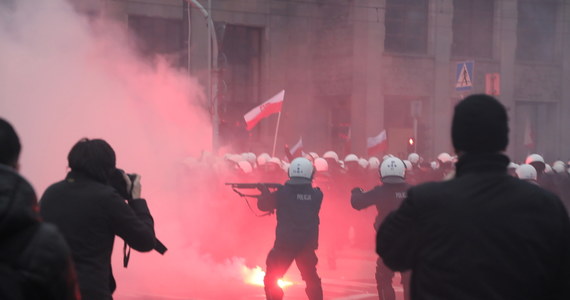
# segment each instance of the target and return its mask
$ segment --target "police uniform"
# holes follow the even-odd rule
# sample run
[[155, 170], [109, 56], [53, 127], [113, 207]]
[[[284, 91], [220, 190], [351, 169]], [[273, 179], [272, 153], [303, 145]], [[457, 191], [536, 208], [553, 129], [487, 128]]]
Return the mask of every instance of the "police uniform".
[[275, 243], [267, 258], [267, 268], [264, 282], [267, 299], [274, 300], [279, 300], [283, 298], [283, 291], [276, 283], [284, 275], [294, 260], [295, 261], [303, 279], [306, 283], [306, 293], [309, 300], [323, 300], [321, 281], [316, 270], [318, 259], [315, 252], [318, 246], [319, 222], [319, 212], [322, 204], [323, 194], [319, 188], [313, 188], [310, 179], [298, 178], [292, 178], [286, 182], [284, 186], [271, 193], [266, 193], [258, 199], [258, 208], [263, 211], [276, 211], [277, 222]]
[[[375, 186], [372, 190], [365, 192], [357, 188], [352, 190], [351, 204], [354, 209], [361, 210], [371, 206], [375, 205], [378, 211], [374, 226], [377, 229], [385, 217], [391, 212], [397, 209], [406, 197], [406, 193], [410, 186], [406, 182], [400, 183], [386, 183], [381, 186]], [[392, 284], [392, 279], [395, 273], [383, 264], [381, 258], [377, 258], [376, 275], [377, 287], [380, 300], [395, 300], [395, 293]], [[402, 277], [405, 292], [407, 292], [407, 284], [409, 281], [409, 276], [403, 274]]]

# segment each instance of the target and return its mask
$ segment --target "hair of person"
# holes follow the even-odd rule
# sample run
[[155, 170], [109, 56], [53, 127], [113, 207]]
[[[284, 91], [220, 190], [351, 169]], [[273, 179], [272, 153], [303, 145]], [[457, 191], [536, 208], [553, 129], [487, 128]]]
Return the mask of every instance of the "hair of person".
[[4, 119], [0, 117], [0, 164], [7, 165], [11, 167], [16, 168], [19, 157], [21, 150], [21, 146], [19, 138], [16, 132], [10, 123]]
[[506, 109], [497, 99], [491, 96], [483, 94], [475, 94], [467, 97], [456, 105], [452, 122], [452, 142], [456, 151], [471, 153], [492, 153], [504, 151], [507, 146], [509, 141], [508, 137], [509, 133], [508, 118]]
[[105, 141], [101, 139], [92, 139], [84, 138], [80, 140], [73, 146], [68, 155], [68, 164], [72, 171], [79, 172], [88, 176], [100, 182], [107, 183], [110, 173], [115, 169], [116, 163], [116, 157], [113, 148]]

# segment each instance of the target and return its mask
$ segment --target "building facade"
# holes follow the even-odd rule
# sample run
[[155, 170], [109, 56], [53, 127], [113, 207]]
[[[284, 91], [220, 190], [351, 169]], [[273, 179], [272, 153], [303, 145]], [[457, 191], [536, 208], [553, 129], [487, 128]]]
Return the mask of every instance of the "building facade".
[[[249, 132], [244, 129], [243, 114], [282, 90], [286, 91], [277, 139], [278, 154], [285, 144], [294, 144], [302, 137], [305, 150], [321, 153], [334, 149], [342, 156], [351, 152], [366, 156], [366, 139], [386, 130], [390, 154], [407, 155], [409, 138], [414, 138], [417, 152], [427, 157], [453, 151], [450, 141], [450, 125], [454, 104], [469, 93], [494, 93], [508, 109], [511, 123], [509, 154], [515, 161], [521, 161], [530, 152], [542, 153], [547, 160], [570, 159], [570, 136], [566, 132], [570, 123], [570, 70], [570, 0], [211, 0], [210, 4], [205, 0], [72, 0], [79, 10], [93, 17], [109, 17], [123, 22], [138, 36], [140, 52], [149, 56], [160, 54], [170, 58], [174, 66], [189, 69], [191, 76], [197, 76], [216, 101], [212, 101], [211, 112], [217, 107], [219, 146], [230, 146], [236, 151], [271, 152], [278, 115], [265, 119]], [[209, 16], [212, 20], [215, 42], [210, 43]], [[466, 74], [461, 72], [464, 61], [474, 67]], [[457, 86], [473, 86], [470, 90], [458, 91]]]

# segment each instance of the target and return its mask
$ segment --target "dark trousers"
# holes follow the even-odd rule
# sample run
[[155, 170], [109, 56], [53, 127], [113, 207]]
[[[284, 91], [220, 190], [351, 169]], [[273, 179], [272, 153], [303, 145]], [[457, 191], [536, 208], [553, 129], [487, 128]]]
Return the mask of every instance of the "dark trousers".
[[294, 260], [306, 285], [305, 290], [309, 300], [323, 300], [323, 293], [321, 284], [321, 280], [317, 273], [316, 268], [318, 260], [314, 250], [309, 248], [291, 249], [285, 249], [273, 248], [269, 253], [266, 261], [267, 267], [266, 274], [264, 278], [265, 291], [267, 300], [281, 300], [283, 297], [283, 290], [278, 286], [277, 281], [284, 276], [286, 272], [291, 265]]
[[[380, 300], [396, 300], [395, 293], [392, 284], [392, 280], [395, 273], [386, 266], [385, 266], [381, 258], [377, 258], [376, 274], [377, 288]], [[410, 287], [411, 271], [401, 273], [401, 283], [403, 288], [405, 300], [410, 300]]]
[[392, 285], [392, 279], [395, 273], [386, 266], [385, 266], [381, 258], [377, 258], [376, 274], [375, 274], [377, 285], [378, 294], [380, 300], [395, 300], [395, 292]]

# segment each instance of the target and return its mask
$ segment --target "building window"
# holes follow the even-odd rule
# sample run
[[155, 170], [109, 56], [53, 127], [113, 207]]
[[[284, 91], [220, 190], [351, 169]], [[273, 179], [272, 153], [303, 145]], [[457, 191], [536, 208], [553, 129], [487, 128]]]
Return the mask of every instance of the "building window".
[[555, 35], [557, 4], [550, 1], [521, 1], [518, 1], [518, 17], [517, 40], [517, 47], [516, 56], [518, 60], [529, 61], [552, 61], [554, 54]]
[[514, 140], [513, 144], [515, 159], [519, 161], [524, 161], [526, 156], [530, 153], [541, 153], [545, 158], [552, 158], [557, 156], [557, 149], [559, 142], [555, 137], [559, 136], [559, 121], [551, 116], [556, 115], [559, 108], [556, 103], [546, 103], [521, 101], [517, 101], [515, 107]]
[[454, 0], [453, 29], [452, 55], [456, 57], [481, 58], [492, 58], [493, 34], [494, 0]]
[[184, 44], [183, 29], [183, 21], [180, 19], [174, 19], [155, 17], [128, 15], [128, 26], [130, 30], [134, 32], [137, 38], [136, 43], [137, 47], [144, 57], [152, 57], [156, 55], [160, 55], [167, 58], [171, 62], [173, 66], [180, 67], [185, 67], [184, 60], [187, 54]]
[[385, 25], [386, 29], [385, 42], [385, 49], [390, 52], [413, 53], [423, 54], [427, 52], [428, 16], [428, 0], [387, 0], [386, 4]]
[[350, 95], [341, 95], [335, 96], [327, 97], [326, 102], [329, 109], [329, 113], [330, 119], [329, 119], [331, 138], [331, 146], [339, 155], [344, 156], [352, 153], [351, 144], [351, 118]]
[[[239, 140], [245, 140], [241, 137], [245, 130], [244, 114], [267, 99], [262, 98], [260, 93], [263, 28], [227, 24], [218, 31], [221, 42], [219, 46], [219, 88], [218, 99], [221, 122], [220, 132], [222, 139], [231, 144], [237, 149], [242, 149], [248, 145], [237, 145]], [[257, 125], [252, 131], [259, 132], [261, 126]], [[260, 137], [256, 134], [255, 139]]]
[[262, 28], [233, 25], [227, 24], [225, 28], [221, 45], [221, 78], [227, 91], [224, 93], [225, 101], [232, 102], [253, 104], [261, 102], [259, 91], [260, 76]]

